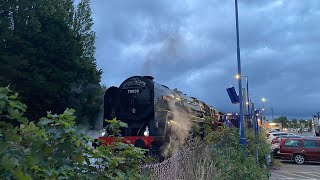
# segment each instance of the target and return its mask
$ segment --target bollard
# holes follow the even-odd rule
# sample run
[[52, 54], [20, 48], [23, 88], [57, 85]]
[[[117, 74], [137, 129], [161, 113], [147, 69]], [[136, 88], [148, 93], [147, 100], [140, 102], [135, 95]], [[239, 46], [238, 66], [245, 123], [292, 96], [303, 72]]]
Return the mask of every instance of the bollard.
[[271, 165], [271, 155], [270, 154], [266, 154], [265, 157], [266, 165], [267, 167]]

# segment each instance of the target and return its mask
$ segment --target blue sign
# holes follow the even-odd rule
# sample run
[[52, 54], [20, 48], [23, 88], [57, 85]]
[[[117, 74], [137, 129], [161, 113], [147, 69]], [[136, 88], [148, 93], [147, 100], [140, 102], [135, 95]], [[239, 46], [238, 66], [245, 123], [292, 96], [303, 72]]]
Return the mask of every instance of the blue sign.
[[235, 104], [239, 103], [239, 98], [234, 87], [231, 87], [226, 89], [230, 99], [233, 104]]

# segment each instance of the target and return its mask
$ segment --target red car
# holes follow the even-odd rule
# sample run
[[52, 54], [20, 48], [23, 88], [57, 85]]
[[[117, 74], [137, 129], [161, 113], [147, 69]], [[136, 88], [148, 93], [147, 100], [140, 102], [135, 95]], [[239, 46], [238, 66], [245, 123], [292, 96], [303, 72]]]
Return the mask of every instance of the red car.
[[304, 137], [306, 138], [291, 138], [281, 139], [280, 146], [280, 158], [283, 159], [292, 160], [296, 163], [298, 164], [302, 164], [306, 161], [320, 161], [320, 138], [310, 138]]
[[275, 158], [279, 158], [280, 149], [280, 145], [281, 139], [290, 138], [303, 138], [303, 136], [295, 135], [280, 135], [282, 136], [278, 136], [274, 138], [271, 142], [271, 146], [272, 144], [271, 148], [273, 152], [273, 157]]

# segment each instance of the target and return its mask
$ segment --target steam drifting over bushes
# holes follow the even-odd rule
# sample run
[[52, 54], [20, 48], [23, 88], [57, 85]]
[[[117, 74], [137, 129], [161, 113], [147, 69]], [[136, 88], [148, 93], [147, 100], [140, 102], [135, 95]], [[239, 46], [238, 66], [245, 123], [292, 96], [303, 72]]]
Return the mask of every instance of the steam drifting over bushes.
[[169, 135], [170, 140], [169, 143], [165, 144], [162, 148], [162, 155], [164, 156], [168, 156], [176, 154], [185, 143], [187, 139], [190, 135], [190, 132], [192, 128], [193, 124], [190, 120], [191, 120], [189, 116], [184, 116], [181, 114], [187, 114], [185, 109], [182, 108], [178, 106], [176, 106], [175, 101], [170, 101], [169, 104], [170, 111], [172, 112], [172, 117], [168, 116], [167, 117], [168, 126], [170, 127], [169, 132], [170, 130], [170, 137]]

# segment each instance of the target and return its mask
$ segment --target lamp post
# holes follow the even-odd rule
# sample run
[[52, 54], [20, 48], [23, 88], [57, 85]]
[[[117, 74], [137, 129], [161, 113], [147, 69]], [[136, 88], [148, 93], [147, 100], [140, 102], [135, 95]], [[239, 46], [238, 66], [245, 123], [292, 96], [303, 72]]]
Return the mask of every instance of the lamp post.
[[258, 132], [259, 131], [258, 128], [259, 128], [258, 123], [259, 114], [259, 110], [256, 110], [255, 108], [254, 112], [254, 116], [253, 114], [254, 119], [254, 123], [255, 133], [254, 139], [256, 146], [256, 163], [259, 164], [259, 153], [258, 144], [257, 146], [258, 142], [257, 138]]
[[266, 98], [262, 97], [264, 98], [261, 99], [263, 103], [262, 113], [261, 111], [262, 116], [260, 117], [262, 117], [261, 122], [263, 122], [264, 127], [265, 125], [265, 123], [263, 119], [263, 111], [265, 111], [265, 108], [264, 103], [266, 102]]
[[[246, 95], [247, 99], [245, 105], [246, 103], [247, 109], [247, 117], [249, 117], [249, 120], [252, 124], [252, 117], [250, 109], [249, 90], [248, 76], [240, 76], [245, 78], [246, 78]], [[238, 75], [238, 74], [235, 76], [237, 80], [238, 79], [241, 77]]]
[[246, 83], [247, 97], [247, 103], [246, 101], [248, 113], [250, 116], [250, 108], [249, 93], [249, 89], [248, 76], [242, 76], [246, 78]]
[[243, 115], [242, 92], [241, 73], [241, 66], [240, 53], [239, 32], [238, 15], [238, 5], [237, 0], [235, 0], [235, 9], [236, 27], [236, 31], [237, 49], [237, 57], [238, 73], [239, 77], [238, 81], [239, 89], [239, 106], [240, 124], [240, 144], [242, 144], [243, 152], [244, 154], [246, 139], [245, 140], [244, 129], [244, 122]]
[[[249, 98], [250, 100], [249, 95], [249, 89], [248, 76], [242, 75], [244, 76], [240, 76], [246, 78], [246, 90], [247, 102], [246, 100], [247, 109], [249, 116], [251, 114], [250, 111], [250, 102]], [[240, 77], [238, 74], [235, 76], [239, 81]]]

